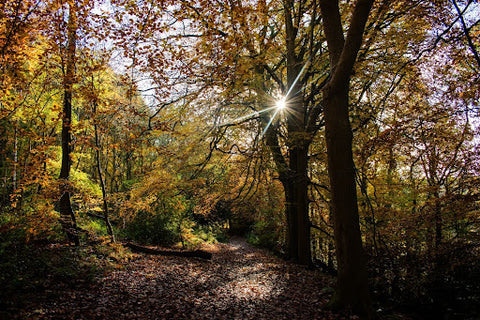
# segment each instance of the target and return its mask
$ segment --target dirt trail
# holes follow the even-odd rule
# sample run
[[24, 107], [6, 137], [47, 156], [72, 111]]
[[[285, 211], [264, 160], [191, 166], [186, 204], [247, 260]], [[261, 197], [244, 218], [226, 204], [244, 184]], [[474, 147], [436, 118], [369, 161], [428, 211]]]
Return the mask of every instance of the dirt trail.
[[205, 261], [200, 259], [141, 255], [139, 259], [129, 263], [127, 269], [108, 272], [95, 284], [76, 289], [66, 289], [56, 294], [54, 299], [45, 301], [42, 305], [26, 312], [21, 318], [36, 319], [235, 319], [337, 319], [341, 317], [322, 310], [330, 295], [330, 290], [321, 289], [333, 286], [332, 279], [316, 271], [308, 270], [277, 258], [265, 251], [248, 245], [243, 239], [233, 238], [229, 244], [218, 244], [203, 248], [213, 253], [213, 260]]

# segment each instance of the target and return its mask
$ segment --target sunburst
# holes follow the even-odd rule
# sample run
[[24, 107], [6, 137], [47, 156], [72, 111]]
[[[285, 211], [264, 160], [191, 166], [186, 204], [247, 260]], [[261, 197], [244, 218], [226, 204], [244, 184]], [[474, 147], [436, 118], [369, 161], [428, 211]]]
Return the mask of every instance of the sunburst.
[[[288, 98], [290, 95], [294, 96], [298, 93], [296, 92], [292, 94], [292, 91], [295, 87], [298, 81], [309, 65], [308, 61], [302, 68], [297, 76], [291, 85], [288, 89], [286, 94], [276, 98], [277, 99], [273, 99], [273, 106], [260, 110], [232, 120], [226, 123], [219, 125], [219, 127], [230, 125], [245, 121], [257, 117], [262, 113], [274, 110], [274, 111], [267, 124], [263, 130], [259, 138], [263, 137], [275, 119], [278, 115], [288, 111]], [[302, 87], [299, 91], [303, 90]]]

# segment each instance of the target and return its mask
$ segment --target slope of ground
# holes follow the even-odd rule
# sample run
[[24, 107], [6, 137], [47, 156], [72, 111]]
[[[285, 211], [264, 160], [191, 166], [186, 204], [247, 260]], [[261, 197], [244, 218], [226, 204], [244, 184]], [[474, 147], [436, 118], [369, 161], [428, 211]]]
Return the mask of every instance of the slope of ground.
[[330, 297], [333, 280], [319, 272], [289, 263], [275, 257], [263, 250], [251, 247], [243, 239], [234, 239], [228, 244], [219, 244], [204, 248], [213, 252], [213, 259], [209, 261], [199, 259], [142, 255], [122, 270], [109, 271], [93, 284], [81, 285], [71, 288], [51, 286], [42, 301], [16, 315], [20, 319], [222, 319], [341, 319], [346, 317], [323, 310], [326, 303]]

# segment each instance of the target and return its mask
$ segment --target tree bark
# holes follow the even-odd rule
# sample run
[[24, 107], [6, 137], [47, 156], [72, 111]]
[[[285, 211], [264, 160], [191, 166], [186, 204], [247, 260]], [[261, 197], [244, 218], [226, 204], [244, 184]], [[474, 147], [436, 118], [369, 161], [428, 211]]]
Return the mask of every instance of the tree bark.
[[306, 110], [303, 99], [301, 75], [303, 58], [296, 53], [296, 40], [298, 32], [298, 27], [294, 21], [294, 5], [293, 1], [289, 0], [284, 2], [285, 17], [286, 47], [287, 79], [287, 85], [288, 91], [283, 93], [288, 104], [287, 126], [288, 134], [289, 172], [285, 190], [287, 201], [288, 228], [290, 235], [288, 254], [292, 259], [303, 265], [311, 265], [310, 230], [308, 190], [308, 178], [307, 174], [308, 162], [308, 151], [311, 140], [309, 135], [306, 131]]
[[295, 254], [294, 258], [299, 264], [306, 265], [311, 265], [310, 230], [308, 188], [308, 179], [307, 175], [308, 159], [308, 147], [295, 147], [290, 149], [290, 168], [292, 176], [289, 182], [289, 189], [291, 196], [289, 209], [292, 211], [291, 215], [294, 222], [292, 228], [296, 238], [295, 248], [293, 248]]
[[63, 89], [64, 89], [64, 99], [63, 104], [61, 144], [62, 150], [62, 155], [61, 170], [59, 178], [62, 182], [60, 185], [60, 191], [61, 197], [58, 205], [60, 216], [60, 220], [69, 240], [79, 246], [79, 239], [77, 231], [76, 220], [75, 215], [71, 206], [70, 195], [70, 189], [68, 183], [71, 165], [71, 134], [72, 112], [72, 96], [75, 73], [76, 32], [77, 28], [76, 5], [69, 1], [69, 16], [67, 30], [68, 43], [67, 47]]
[[349, 121], [348, 112], [348, 83], [342, 88], [326, 90], [324, 102], [325, 125], [328, 160], [328, 167], [331, 189], [334, 223], [334, 229], [338, 270], [336, 293], [331, 304], [340, 308], [350, 308], [360, 315], [370, 317], [371, 311], [371, 303], [369, 297], [366, 265], [366, 261], [363, 249], [359, 224], [359, 219], [352, 148], [352, 132]]
[[[278, 138], [279, 134], [273, 126], [268, 127], [266, 133], [266, 139], [275, 163], [284, 189], [286, 204], [286, 254], [288, 258], [300, 264], [307, 265], [312, 265], [310, 242], [310, 229], [308, 187], [309, 182], [307, 174], [308, 162], [308, 151], [311, 140], [311, 135], [307, 133], [306, 110], [303, 97], [301, 73], [303, 57], [296, 54], [298, 27], [295, 22], [293, 6], [294, 1], [288, 0], [284, 2], [286, 42], [287, 86], [287, 92], [282, 92], [288, 106], [285, 114], [288, 138], [287, 144], [288, 154], [286, 158], [282, 153]], [[269, 123], [270, 118], [264, 118], [265, 124]], [[259, 72], [264, 72], [264, 68], [259, 68]]]
[[350, 77], [356, 59], [363, 40], [363, 32], [374, 1], [370, 0], [358, 0], [355, 6], [346, 38], [344, 39], [343, 31], [338, 1], [321, 0], [320, 4], [323, 21], [323, 25], [329, 51], [331, 74], [330, 79], [323, 91], [324, 95], [323, 101], [329, 177], [330, 179], [337, 262], [338, 267], [337, 288], [330, 305], [338, 308], [351, 309], [364, 318], [374, 318], [374, 313], [369, 296], [365, 254], [363, 249], [359, 224], [359, 218], [356, 189], [355, 170], [352, 149], [352, 143], [353, 135], [350, 123], [348, 106]]
[[279, 178], [282, 183], [284, 189], [286, 205], [286, 256], [290, 259], [304, 265], [311, 265], [310, 230], [308, 186], [309, 181], [307, 176], [308, 160], [308, 149], [309, 141], [305, 141], [292, 138], [297, 136], [304, 137], [306, 132], [295, 131], [291, 136], [292, 141], [289, 148], [289, 158], [288, 164], [281, 152], [278, 139], [273, 129], [269, 129], [266, 134], [267, 143], [271, 152], [279, 174]]

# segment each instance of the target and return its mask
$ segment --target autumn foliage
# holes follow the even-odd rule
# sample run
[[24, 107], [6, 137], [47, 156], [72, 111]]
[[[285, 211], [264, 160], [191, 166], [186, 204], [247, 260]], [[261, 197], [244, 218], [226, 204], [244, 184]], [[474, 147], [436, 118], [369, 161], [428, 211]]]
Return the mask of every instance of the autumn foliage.
[[[480, 314], [480, 156], [479, 152], [480, 46], [480, 7], [476, 1], [389, 1], [258, 0], [252, 1], [186, 1], [2, 0], [0, 6], [0, 285], [6, 287], [5, 296], [18, 293], [23, 285], [42, 293], [49, 270], [66, 278], [92, 277], [92, 269], [122, 268], [136, 257], [120, 245], [125, 241], [192, 251], [239, 235], [281, 257], [339, 277], [332, 300], [340, 299], [338, 306], [371, 318], [374, 310], [388, 314], [398, 311], [415, 318], [474, 318]], [[344, 265], [347, 260], [366, 264], [371, 300], [342, 293], [342, 280], [355, 275]], [[67, 229], [60, 199], [68, 192], [73, 222]], [[50, 268], [24, 268], [18, 267], [29, 258]], [[71, 119], [66, 121], [65, 105], [71, 93]], [[70, 231], [79, 238], [80, 249], [73, 249]], [[280, 98], [287, 103], [282, 111], [274, 106]], [[60, 173], [67, 162], [69, 167], [67, 178]], [[61, 136], [68, 130], [70, 141]], [[61, 258], [48, 260], [58, 252]]]

